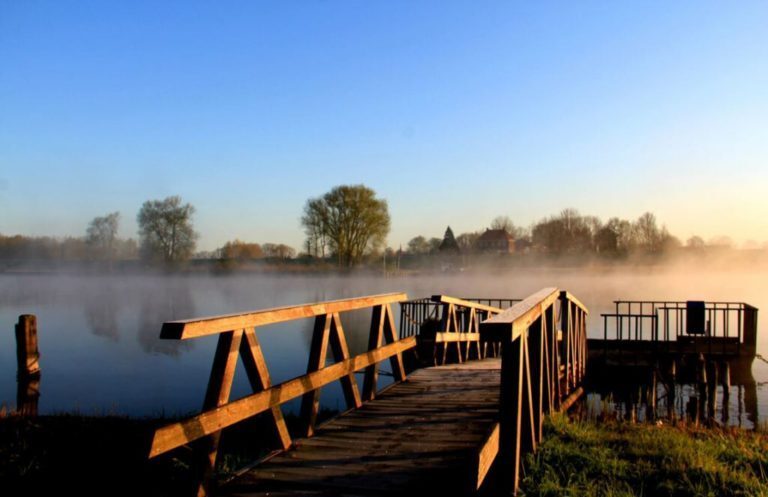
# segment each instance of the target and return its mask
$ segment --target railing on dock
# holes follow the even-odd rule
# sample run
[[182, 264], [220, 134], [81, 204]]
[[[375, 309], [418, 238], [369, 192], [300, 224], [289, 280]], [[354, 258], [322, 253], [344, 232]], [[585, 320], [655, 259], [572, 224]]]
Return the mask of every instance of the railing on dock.
[[[497, 473], [506, 489], [516, 492], [519, 484], [522, 454], [535, 450], [541, 441], [543, 416], [556, 410], [568, 409], [583, 392], [581, 384], [586, 371], [587, 348], [586, 331], [587, 310], [572, 294], [548, 287], [505, 309], [444, 295], [408, 302], [405, 294], [398, 293], [163, 323], [161, 338], [181, 340], [213, 335], [219, 338], [202, 413], [186, 420], [160, 428], [155, 433], [148, 457], [153, 457], [190, 444], [199, 460], [199, 495], [209, 495], [211, 488], [210, 477], [214, 469], [222, 430], [264, 412], [270, 417], [281, 449], [286, 451], [293, 443], [282, 415], [281, 404], [302, 396], [301, 415], [306, 425], [302, 436], [312, 437], [319, 408], [319, 388], [340, 380], [349, 411], [361, 407], [364, 401], [382, 402], [386, 412], [393, 400], [382, 396], [376, 401], [378, 364], [386, 359], [390, 361], [396, 384], [407, 379], [402, 354], [416, 347], [424, 322], [414, 332], [402, 327], [398, 338], [391, 305], [422, 306], [424, 313], [416, 315], [418, 319], [439, 319], [437, 333], [445, 333], [444, 344], [459, 342], [476, 345], [477, 356], [482, 342], [498, 342], [501, 350], [500, 399], [489, 400], [485, 410], [493, 427], [478, 445], [479, 453], [469, 453], [471, 469], [469, 479], [473, 489], [479, 489], [493, 464], [501, 465]], [[255, 330], [260, 326], [314, 317], [314, 329], [306, 374], [277, 385], [272, 384]], [[343, 312], [372, 308], [368, 352], [350, 358], [340, 316]], [[440, 398], [463, 394], [450, 386], [454, 370], [474, 367], [468, 365], [434, 369], [427, 374], [445, 377], [449, 385], [444, 393], [434, 384], [436, 396], [429, 399], [429, 409], [439, 409]], [[254, 393], [233, 401], [229, 399], [234, 374], [239, 357], [243, 362]], [[349, 429], [365, 431], [369, 437], [386, 437], [386, 423], [361, 423]], [[397, 400], [396, 416], [410, 418], [403, 409], [424, 415], [424, 405], [410, 405], [405, 397]], [[359, 370], [365, 370], [362, 396], [353, 374]], [[330, 346], [336, 362], [328, 366], [325, 359]], [[498, 363], [482, 363], [477, 370], [498, 368]], [[354, 471], [367, 472], [370, 468], [362, 461]], [[296, 464], [307, 464], [311, 473], [315, 463], [297, 459]], [[498, 381], [486, 373], [486, 381]], [[382, 471], [372, 464], [370, 471]], [[415, 427], [412, 437], [419, 437]]]
[[503, 311], [502, 305], [508, 307], [521, 299], [483, 298], [464, 299], [440, 295], [435, 295], [429, 298], [417, 299], [401, 302], [400, 337], [418, 336], [420, 354], [424, 360], [429, 356], [433, 364], [445, 364], [448, 359], [449, 350], [453, 347], [454, 353], [452, 359], [459, 363], [470, 359], [474, 350], [474, 357], [479, 359], [491, 355], [495, 357], [499, 351], [498, 341], [481, 340], [479, 329], [480, 322]]
[[553, 288], [545, 288], [497, 315], [481, 323], [480, 331], [484, 338], [502, 341], [501, 370], [500, 431], [495, 446], [488, 444], [482, 453], [498, 451], [501, 476], [511, 473], [511, 478], [505, 481], [511, 491], [518, 492], [523, 453], [535, 451], [542, 438], [542, 424], [544, 415], [560, 409], [567, 409], [583, 392], [580, 385], [586, 372], [587, 352], [586, 324], [587, 310], [572, 294]]
[[665, 348], [691, 346], [700, 352], [711, 352], [754, 355], [757, 335], [757, 308], [742, 302], [666, 301], [614, 300], [615, 312], [602, 314], [605, 341], [644, 342], [652, 342], [654, 346]]
[[[202, 413], [189, 419], [160, 428], [155, 432], [149, 456], [154, 457], [193, 442], [200, 457], [200, 483], [198, 495], [209, 494], [210, 476], [215, 466], [220, 436], [223, 429], [262, 413], [269, 413], [282, 450], [292, 445], [280, 406], [289, 400], [302, 397], [301, 414], [305, 427], [304, 435], [309, 436], [313, 434], [319, 408], [319, 396], [321, 387], [340, 380], [348, 409], [360, 407], [363, 401], [373, 399], [377, 392], [378, 363], [390, 359], [395, 382], [405, 380], [402, 354], [416, 346], [416, 337], [397, 338], [391, 304], [405, 301], [408, 297], [403, 293], [388, 294], [249, 312], [245, 313], [169, 322], [163, 324], [160, 338], [182, 340], [212, 335], [219, 337]], [[315, 322], [306, 375], [273, 386], [255, 330], [259, 327], [304, 318], [314, 318]], [[372, 308], [368, 352], [350, 358], [340, 315], [344, 312]], [[228, 400], [238, 359], [242, 359], [253, 393], [237, 400]], [[362, 396], [353, 373], [365, 370]], [[325, 366], [329, 345], [336, 362]]]

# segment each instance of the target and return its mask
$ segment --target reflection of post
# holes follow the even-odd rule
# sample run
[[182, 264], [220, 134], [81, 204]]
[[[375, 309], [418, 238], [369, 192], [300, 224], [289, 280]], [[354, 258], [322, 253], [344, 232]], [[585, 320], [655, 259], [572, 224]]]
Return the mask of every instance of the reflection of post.
[[744, 405], [747, 418], [752, 424], [756, 428], [758, 421], [758, 410], [757, 387], [757, 382], [751, 382], [744, 385]]
[[37, 415], [38, 409], [40, 374], [36, 319], [35, 315], [21, 315], [15, 329], [17, 346], [17, 379], [18, 383], [17, 398], [17, 410], [20, 414], [33, 416]]

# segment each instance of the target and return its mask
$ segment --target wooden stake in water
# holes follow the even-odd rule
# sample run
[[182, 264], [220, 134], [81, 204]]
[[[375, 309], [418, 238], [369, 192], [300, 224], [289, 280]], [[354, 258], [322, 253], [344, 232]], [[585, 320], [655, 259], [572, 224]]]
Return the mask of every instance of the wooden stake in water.
[[36, 317], [32, 315], [21, 315], [15, 329], [17, 348], [17, 379], [18, 383], [17, 396], [17, 411], [23, 415], [36, 416], [38, 411], [40, 372]]

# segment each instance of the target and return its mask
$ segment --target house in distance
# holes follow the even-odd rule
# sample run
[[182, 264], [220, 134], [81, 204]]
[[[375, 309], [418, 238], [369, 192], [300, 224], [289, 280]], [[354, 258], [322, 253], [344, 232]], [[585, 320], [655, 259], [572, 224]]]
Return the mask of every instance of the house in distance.
[[476, 241], [475, 247], [478, 252], [506, 254], [510, 254], [515, 252], [515, 238], [504, 229], [487, 229]]

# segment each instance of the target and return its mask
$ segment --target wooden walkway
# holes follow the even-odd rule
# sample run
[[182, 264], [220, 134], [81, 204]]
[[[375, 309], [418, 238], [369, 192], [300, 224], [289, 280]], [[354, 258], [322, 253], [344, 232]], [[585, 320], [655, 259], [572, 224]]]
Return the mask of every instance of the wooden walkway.
[[[186, 446], [192, 451], [199, 497], [220, 493], [235, 495], [408, 495], [419, 492], [455, 495], [478, 493], [491, 483], [509, 493], [518, 490], [524, 453], [534, 451], [541, 441], [543, 416], [558, 409], [566, 409], [579, 394], [586, 367], [586, 308], [570, 293], [547, 287], [506, 309], [441, 295], [429, 299], [440, 307], [442, 318], [420, 324], [434, 328], [427, 354], [418, 353], [425, 341], [417, 335], [397, 333], [392, 305], [408, 305], [406, 294], [395, 293], [163, 323], [161, 338], [179, 340], [219, 335], [202, 413], [156, 430], [149, 453], [150, 459]], [[270, 417], [278, 443], [277, 453], [222, 487], [216, 484], [215, 469], [222, 430], [260, 414]], [[303, 319], [315, 319], [306, 374], [273, 386], [256, 330], [272, 324]], [[341, 316], [349, 311], [372, 310], [367, 351], [351, 357]], [[339, 381], [349, 411], [324, 425], [316, 425], [321, 387]], [[301, 397], [302, 433], [288, 433], [281, 405]], [[229, 400], [233, 379], [240, 359], [254, 392], [236, 400]], [[436, 362], [435, 347], [442, 346], [444, 362], [449, 344], [455, 349], [458, 364], [418, 368]], [[387, 360], [395, 382], [389, 387], [378, 389], [379, 364]], [[467, 361], [471, 347], [482, 360], [488, 344], [502, 356], [498, 359]], [[363, 373], [362, 391], [354, 374]], [[498, 478], [486, 478], [495, 466]], [[407, 363], [417, 365], [407, 376]]]
[[489, 469], [480, 462], [481, 450], [487, 445], [498, 450], [498, 411], [501, 361], [497, 358], [460, 364], [426, 368], [415, 371], [405, 382], [394, 385], [374, 400], [319, 427], [312, 438], [297, 441], [290, 449], [261, 464], [221, 490], [226, 495], [248, 496], [299, 495], [404, 495], [412, 492], [469, 493], [475, 490], [479, 474]]

